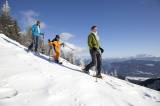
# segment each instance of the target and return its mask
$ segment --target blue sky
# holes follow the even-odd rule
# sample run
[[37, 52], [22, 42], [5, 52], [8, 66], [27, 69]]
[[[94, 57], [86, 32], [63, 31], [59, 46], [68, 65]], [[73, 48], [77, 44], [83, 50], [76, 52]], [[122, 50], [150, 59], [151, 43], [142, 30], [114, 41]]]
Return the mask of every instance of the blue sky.
[[[44, 27], [42, 30], [46, 34], [46, 39], [53, 38], [53, 34], [68, 33], [74, 36], [66, 41], [80, 47], [87, 49], [87, 37], [90, 31], [90, 27], [93, 25], [97, 25], [99, 30], [99, 34], [101, 42], [101, 46], [104, 48], [105, 52], [103, 55], [105, 57], [123, 57], [134, 56], [138, 54], [148, 54], [156, 56], [160, 56], [160, 0], [8, 0], [11, 8], [11, 12], [12, 16], [16, 18], [21, 26], [21, 29], [24, 30], [28, 24], [32, 21], [36, 19], [43, 21]], [[4, 0], [1, 0], [0, 6], [1, 5]]]

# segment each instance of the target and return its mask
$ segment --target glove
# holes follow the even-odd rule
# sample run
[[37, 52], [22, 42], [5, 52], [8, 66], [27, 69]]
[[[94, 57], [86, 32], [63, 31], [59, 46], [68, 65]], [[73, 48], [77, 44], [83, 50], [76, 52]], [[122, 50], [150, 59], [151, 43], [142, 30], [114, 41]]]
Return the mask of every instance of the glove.
[[93, 51], [97, 51], [97, 48], [95, 47], [92, 48]]
[[65, 44], [64, 43], [61, 44], [64, 48]]
[[103, 51], [105, 50], [100, 47], [99, 50], [100, 48], [101, 53], [105, 52]]

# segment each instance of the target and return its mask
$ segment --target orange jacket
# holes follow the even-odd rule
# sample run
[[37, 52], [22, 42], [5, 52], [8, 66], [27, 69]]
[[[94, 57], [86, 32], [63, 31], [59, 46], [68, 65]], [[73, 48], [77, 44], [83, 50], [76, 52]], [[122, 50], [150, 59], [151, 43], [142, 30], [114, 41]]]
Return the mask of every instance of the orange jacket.
[[53, 47], [54, 45], [55, 51], [55, 52], [59, 52], [60, 54], [62, 43], [59, 41], [56, 41], [52, 42]]

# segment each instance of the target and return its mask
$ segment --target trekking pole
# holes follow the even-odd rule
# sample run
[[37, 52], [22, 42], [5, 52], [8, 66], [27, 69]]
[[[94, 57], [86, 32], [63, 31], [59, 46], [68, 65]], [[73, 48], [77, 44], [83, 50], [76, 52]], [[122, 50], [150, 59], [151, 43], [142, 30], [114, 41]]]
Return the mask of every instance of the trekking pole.
[[49, 62], [51, 59], [51, 52], [52, 50], [50, 46], [49, 47], [48, 53], [49, 57]]
[[[96, 67], [98, 66], [95, 66], [94, 69], [94, 75], [96, 76], [97, 73]], [[95, 78], [95, 82], [98, 82], [97, 77], [96, 77]]]
[[42, 40], [42, 54], [44, 54], [44, 35], [43, 33]]
[[51, 51], [50, 43], [50, 39], [48, 39], [48, 50], [49, 62], [50, 60], [50, 49]]

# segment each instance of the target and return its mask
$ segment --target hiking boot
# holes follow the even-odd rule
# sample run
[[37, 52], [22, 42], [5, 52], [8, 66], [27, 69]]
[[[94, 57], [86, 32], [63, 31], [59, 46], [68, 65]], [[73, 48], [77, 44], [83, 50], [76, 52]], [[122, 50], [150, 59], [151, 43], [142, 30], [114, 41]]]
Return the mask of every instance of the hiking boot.
[[102, 75], [99, 74], [92, 77], [102, 78]]
[[39, 55], [41, 54], [37, 51], [35, 51], [35, 55]]
[[27, 48], [29, 49], [25, 49], [27, 53], [31, 52], [31, 49]]
[[55, 60], [55, 63], [59, 63], [59, 60]]
[[87, 74], [90, 74], [90, 72], [85, 69], [82, 69], [83, 72]]
[[31, 51], [28, 49], [25, 51], [28, 53]]
[[58, 60], [55, 60], [55, 63], [61, 64], [63, 63]]

